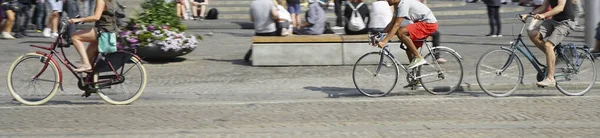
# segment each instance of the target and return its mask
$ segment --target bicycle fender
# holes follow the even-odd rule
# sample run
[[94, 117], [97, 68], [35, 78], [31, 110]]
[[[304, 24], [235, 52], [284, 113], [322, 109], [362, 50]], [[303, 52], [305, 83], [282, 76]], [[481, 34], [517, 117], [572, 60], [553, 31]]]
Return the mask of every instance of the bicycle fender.
[[444, 46], [437, 46], [432, 49], [433, 50], [438, 49], [442, 49], [450, 51], [454, 54], [459, 57], [460, 60], [463, 60], [462, 56], [454, 50], [448, 47]]
[[58, 63], [54, 58], [50, 57], [48, 57], [48, 54], [44, 52], [38, 51], [34, 53], [28, 53], [25, 55], [41, 55], [47, 58], [49, 58], [50, 62], [52, 62], [52, 64], [55, 64], [57, 68], [58, 72], [59, 82], [58, 82], [59, 84], [59, 89], [60, 87], [61, 91], [64, 91], [63, 86], [63, 72], [62, 72], [60, 64], [58, 64]]

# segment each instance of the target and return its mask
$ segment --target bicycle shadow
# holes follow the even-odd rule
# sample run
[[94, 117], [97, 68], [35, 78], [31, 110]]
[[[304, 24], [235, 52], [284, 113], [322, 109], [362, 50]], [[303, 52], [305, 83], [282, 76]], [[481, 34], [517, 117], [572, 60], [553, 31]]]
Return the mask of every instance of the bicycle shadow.
[[216, 59], [210, 58], [206, 58], [202, 60], [204, 60], [218, 62], [229, 62], [234, 65], [249, 66], [251, 66], [251, 63], [249, 62], [244, 61], [246, 60], [240, 59]]
[[310, 86], [305, 86], [307, 87], [303, 87], [303, 88], [308, 90], [321, 92], [326, 94], [328, 95], [327, 98], [331, 98], [350, 97], [360, 97], [364, 96], [355, 88], [346, 88], [336, 87], [324, 86], [320, 87]]
[[[47, 106], [56, 105], [104, 105], [108, 104], [104, 102], [103, 103], [101, 99], [89, 99], [92, 100], [96, 100], [94, 101], [75, 101], [77, 102], [62, 100], [51, 100], [43, 104], [43, 105]], [[15, 99], [11, 99], [11, 100], [6, 102], [6, 104], [15, 105], [24, 105]], [[97, 100], [99, 101], [96, 101]]]
[[176, 63], [183, 62], [187, 60], [186, 58], [178, 57], [174, 57], [176, 58], [162, 59], [141, 59], [144, 61], [142, 61], [143, 63], [152, 64], [163, 64]]

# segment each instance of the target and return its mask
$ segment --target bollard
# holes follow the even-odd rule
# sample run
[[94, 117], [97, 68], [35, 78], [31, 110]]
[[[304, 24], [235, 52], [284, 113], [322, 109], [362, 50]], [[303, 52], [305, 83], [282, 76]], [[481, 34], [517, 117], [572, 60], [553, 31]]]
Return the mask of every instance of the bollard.
[[585, 27], [585, 41], [587, 45], [593, 46], [595, 42], [595, 38], [594, 37], [596, 28], [600, 19], [600, 0], [585, 0]]

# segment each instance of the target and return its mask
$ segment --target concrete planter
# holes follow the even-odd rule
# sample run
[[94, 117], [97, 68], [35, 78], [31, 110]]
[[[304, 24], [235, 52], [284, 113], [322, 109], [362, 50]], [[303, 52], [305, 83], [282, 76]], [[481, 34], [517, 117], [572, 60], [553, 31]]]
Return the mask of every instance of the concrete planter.
[[188, 54], [188, 53], [192, 52], [195, 48], [187, 48], [182, 50], [176, 51], [171, 50], [167, 51], [162, 50], [160, 47], [156, 46], [152, 47], [146, 46], [142, 47], [138, 47], [137, 50], [137, 55], [144, 59], [171, 59]]

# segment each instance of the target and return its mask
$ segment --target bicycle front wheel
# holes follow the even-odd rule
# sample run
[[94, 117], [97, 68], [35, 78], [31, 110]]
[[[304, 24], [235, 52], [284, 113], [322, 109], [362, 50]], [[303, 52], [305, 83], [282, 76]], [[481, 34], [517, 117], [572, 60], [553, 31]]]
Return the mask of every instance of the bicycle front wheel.
[[359, 92], [366, 96], [373, 97], [378, 97], [385, 96], [391, 92], [394, 88], [397, 82], [399, 73], [398, 66], [394, 60], [388, 55], [384, 55], [380, 52], [372, 52], [364, 55], [358, 59], [354, 66], [352, 75], [355, 86]]
[[570, 96], [581, 96], [585, 94], [591, 90], [595, 84], [597, 71], [595, 63], [593, 56], [589, 53], [582, 49], [576, 49], [575, 53], [578, 55], [574, 56], [568, 56], [570, 62], [564, 62], [567, 64], [560, 65], [556, 65], [557, 67], [555, 77], [557, 84], [556, 86], [559, 91], [565, 95]]
[[129, 104], [133, 102], [139, 98], [143, 92], [146, 86], [146, 82], [147, 78], [145, 69], [141, 62], [132, 54], [123, 52], [118, 52], [107, 55], [105, 60], [108, 60], [115, 69], [115, 70], [119, 76], [115, 75], [115, 74], [112, 70], [105, 72], [95, 73], [94, 82], [98, 82], [98, 90], [98, 94], [105, 102], [116, 105], [124, 105]]
[[[462, 81], [463, 77], [463, 68], [462, 63], [459, 57], [451, 51], [443, 49], [434, 49], [434, 54], [430, 53], [423, 58], [429, 63], [419, 67], [419, 72], [418, 76], [424, 89], [428, 92], [435, 95], [446, 95], [451, 93], [457, 89], [460, 85]], [[445, 58], [447, 62], [441, 63], [438, 62], [436, 57]]]
[[510, 95], [517, 90], [518, 85], [522, 82], [523, 76], [523, 69], [522, 64], [518, 56], [514, 53], [508, 50], [501, 49], [499, 50], [492, 50], [485, 53], [479, 60], [476, 67], [476, 78], [481, 89], [487, 94], [494, 97], [505, 97]]
[[59, 78], [60, 78], [59, 71], [55, 62], [49, 61], [48, 57], [35, 53], [28, 53], [16, 59], [9, 69], [7, 77], [8, 88], [10, 93], [14, 98], [16, 100], [26, 105], [39, 105], [48, 102], [56, 93], [60, 85]]

